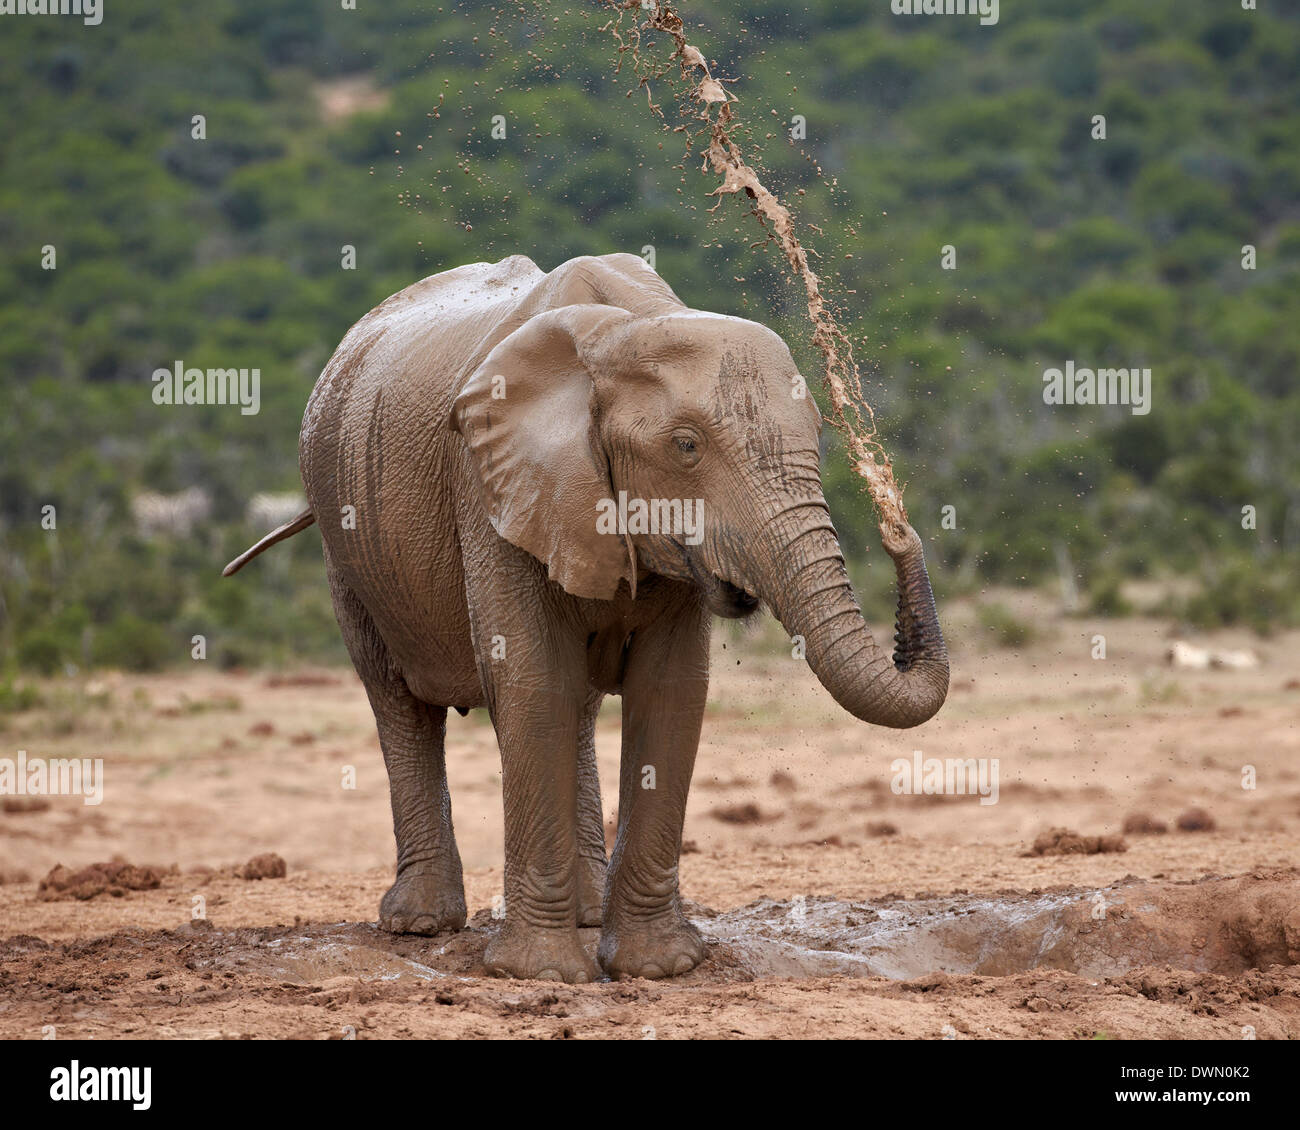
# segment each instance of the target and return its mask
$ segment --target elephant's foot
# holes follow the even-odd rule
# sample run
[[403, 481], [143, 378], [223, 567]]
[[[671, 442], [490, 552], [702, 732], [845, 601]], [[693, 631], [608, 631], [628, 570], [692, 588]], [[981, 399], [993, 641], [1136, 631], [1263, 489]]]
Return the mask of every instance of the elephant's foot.
[[401, 873], [380, 902], [379, 927], [388, 932], [402, 934], [435, 935], [445, 930], [457, 930], [466, 926], [467, 910], [459, 868], [454, 878], [435, 870], [417, 870], [413, 868]]
[[573, 928], [511, 927], [508, 918], [500, 933], [488, 944], [483, 961], [490, 975], [527, 979], [561, 981], [573, 984], [591, 983], [601, 978], [600, 970], [584, 950]]
[[638, 977], [656, 979], [683, 974], [696, 966], [704, 958], [706, 946], [700, 933], [675, 907], [662, 916], [654, 918], [621, 918], [605, 925], [598, 947], [598, 958], [605, 971], [614, 978]]
[[578, 862], [577, 881], [578, 927], [599, 927], [602, 923], [602, 911], [603, 895], [606, 883], [607, 864], [604, 859], [579, 858]]

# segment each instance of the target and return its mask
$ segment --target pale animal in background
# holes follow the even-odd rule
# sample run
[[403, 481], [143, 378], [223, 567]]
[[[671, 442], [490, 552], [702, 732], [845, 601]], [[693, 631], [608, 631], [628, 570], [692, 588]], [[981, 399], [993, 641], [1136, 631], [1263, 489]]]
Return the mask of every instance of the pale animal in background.
[[146, 537], [161, 535], [183, 536], [190, 534], [196, 526], [207, 520], [211, 513], [212, 502], [207, 492], [197, 487], [170, 494], [150, 491], [143, 492], [131, 498], [130, 507], [137, 532]]
[[1259, 666], [1259, 659], [1253, 652], [1246, 650], [1215, 650], [1194, 645], [1182, 640], [1174, 641], [1166, 653], [1166, 661], [1173, 666], [1201, 670], [1213, 668], [1232, 669], [1250, 669]]

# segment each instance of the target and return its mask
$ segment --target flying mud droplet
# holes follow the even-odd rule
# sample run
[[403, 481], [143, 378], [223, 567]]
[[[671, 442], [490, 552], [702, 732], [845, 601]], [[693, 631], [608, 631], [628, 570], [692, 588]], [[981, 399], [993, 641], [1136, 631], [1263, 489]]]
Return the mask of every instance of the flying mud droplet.
[[697, 95], [700, 100], [709, 103], [720, 102], [724, 103], [728, 101], [728, 96], [725, 89], [716, 79], [706, 78], [699, 84]]

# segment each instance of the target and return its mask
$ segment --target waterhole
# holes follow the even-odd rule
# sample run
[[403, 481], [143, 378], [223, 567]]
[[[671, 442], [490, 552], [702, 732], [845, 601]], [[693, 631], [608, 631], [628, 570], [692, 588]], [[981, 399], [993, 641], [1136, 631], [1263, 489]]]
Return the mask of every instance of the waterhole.
[[[1099, 978], [1152, 966], [1228, 974], [1300, 962], [1300, 873], [1289, 873], [1179, 882], [1129, 880], [1106, 888], [1075, 888], [1023, 893], [850, 901], [815, 895], [785, 900], [764, 898], [725, 913], [688, 903], [687, 912], [709, 942], [709, 958], [685, 982], [741, 978], [882, 977], [904, 981], [937, 973], [1000, 976], [1051, 968]], [[468, 929], [434, 938], [389, 935], [366, 923], [310, 924], [272, 937], [261, 931], [210, 932], [205, 938], [203, 964], [291, 984], [316, 985], [338, 978], [367, 982], [413, 978], [424, 982], [482, 977], [482, 951], [499, 926], [485, 910], [476, 916]], [[599, 931], [582, 930], [582, 939], [594, 955]]]

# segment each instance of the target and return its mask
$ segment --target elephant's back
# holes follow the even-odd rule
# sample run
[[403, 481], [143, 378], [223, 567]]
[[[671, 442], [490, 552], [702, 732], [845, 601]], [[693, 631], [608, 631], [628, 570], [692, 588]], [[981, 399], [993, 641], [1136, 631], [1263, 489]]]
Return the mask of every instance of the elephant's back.
[[[352, 327], [321, 374], [305, 411], [298, 449], [304, 486], [328, 550], [330, 565], [365, 604], [395, 660], [414, 682], [435, 683], [443, 705], [473, 705], [465, 699], [477, 690], [455, 526], [457, 479], [463, 475], [446, 424], [452, 401], [463, 374], [488, 343], [509, 329], [512, 313], [544, 275], [529, 259], [518, 255], [496, 264], [477, 263], [425, 278], [382, 302]], [[419, 675], [425, 666], [440, 674], [432, 681]]]
[[301, 471], [310, 497], [314, 483], [328, 478], [330, 467], [337, 465], [341, 447], [372, 446], [382, 435], [386, 444], [401, 443], [401, 433], [443, 424], [459, 380], [482, 348], [544, 275], [529, 258], [515, 255], [498, 263], [473, 263], [428, 277], [387, 298], [352, 326], [319, 376], [304, 413], [299, 446]]
[[312, 432], [342, 414], [346, 400], [358, 396], [378, 396], [383, 388], [392, 393], [402, 385], [419, 385], [423, 395], [436, 394], [439, 376], [450, 385], [493, 332], [545, 276], [527, 256], [512, 256], [498, 263], [474, 263], [429, 276], [387, 298], [352, 326], [323, 370], [308, 403], [303, 426], [304, 440], [312, 439]]

